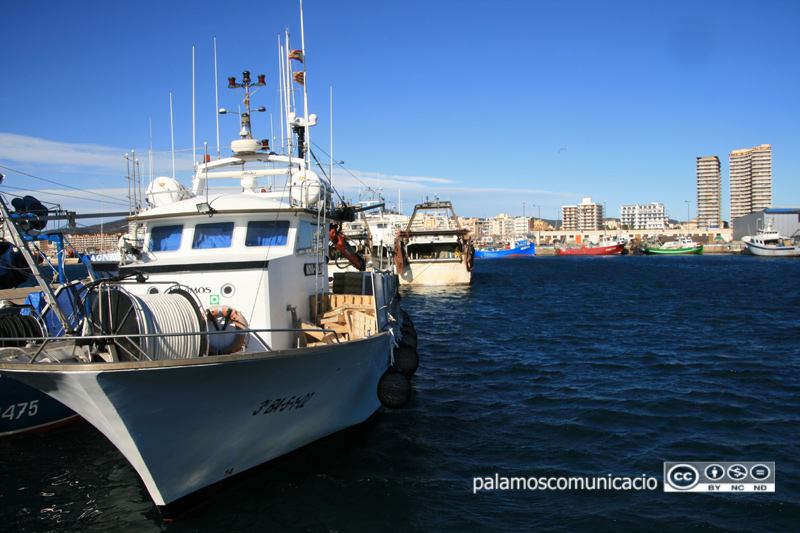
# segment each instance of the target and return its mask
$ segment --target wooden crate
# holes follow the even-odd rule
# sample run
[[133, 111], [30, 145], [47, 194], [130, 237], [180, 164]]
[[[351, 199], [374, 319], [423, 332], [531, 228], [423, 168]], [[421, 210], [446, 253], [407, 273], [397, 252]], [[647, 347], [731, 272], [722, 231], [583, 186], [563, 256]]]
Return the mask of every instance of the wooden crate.
[[[374, 297], [370, 295], [337, 294], [324, 293], [321, 303], [321, 313], [325, 313], [336, 309], [345, 305], [359, 306], [359, 308], [370, 309], [374, 309]], [[316, 295], [311, 295], [310, 300], [311, 320], [315, 322], [318, 308]]]
[[[316, 308], [316, 296], [310, 296], [310, 304], [313, 322], [301, 321], [301, 325], [307, 345], [312, 345], [328, 344], [336, 342], [336, 336], [341, 341], [353, 340], [363, 338], [375, 333], [377, 328], [376, 323], [373, 297], [369, 295], [323, 294], [322, 311], [318, 317], [315, 312]], [[323, 332], [322, 329], [331, 331]]]

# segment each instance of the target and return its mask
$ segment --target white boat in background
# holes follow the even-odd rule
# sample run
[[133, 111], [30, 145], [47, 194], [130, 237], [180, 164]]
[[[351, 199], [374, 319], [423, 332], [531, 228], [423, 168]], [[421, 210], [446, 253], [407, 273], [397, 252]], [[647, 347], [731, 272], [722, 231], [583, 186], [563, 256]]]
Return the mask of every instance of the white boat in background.
[[386, 256], [391, 257], [391, 253], [394, 248], [395, 241], [397, 233], [407, 227], [410, 217], [406, 215], [402, 215], [391, 209], [379, 209], [381, 210], [366, 212], [364, 218], [369, 229], [375, 255]]
[[[265, 84], [263, 75], [255, 83], [246, 70], [240, 84], [231, 77], [229, 86], [245, 93], [240, 136], [231, 146], [232, 156], [217, 160], [206, 158], [196, 165], [191, 191], [168, 178], [160, 178], [148, 197], [149, 208], [128, 218], [131, 231], [121, 248], [134, 259], [121, 262], [119, 278], [92, 281], [82, 295], [82, 325], [57, 338], [29, 338], [26, 347], [0, 349], [0, 372], [47, 393], [78, 413], [103, 433], [133, 465], [164, 518], [175, 517], [241, 474], [327, 436], [368, 420], [382, 405], [397, 409], [410, 398], [408, 359], [417, 357], [403, 337], [416, 337], [413, 327], [398, 303], [396, 275], [375, 269], [354, 273], [357, 283], [345, 282], [346, 294], [331, 293], [328, 288], [328, 237], [352, 210], [332, 208], [330, 183], [310, 170], [309, 129], [317, 121], [314, 115], [287, 114], [292, 138], [282, 156], [250, 135], [250, 92]], [[24, 229], [2, 208], [6, 231], [21, 235]], [[283, 63], [303, 52], [289, 50], [288, 35]], [[283, 95], [289, 94], [294, 76], [284, 76]], [[241, 186], [239, 192], [230, 192], [230, 178]], [[228, 181], [221, 189], [210, 187], [217, 180]]]
[[405, 230], [397, 232], [394, 249], [395, 269], [402, 285], [430, 286], [463, 285], [470, 285], [475, 252], [472, 240], [466, 229], [462, 227], [450, 202], [436, 199], [432, 202], [425, 202], [416, 206]]
[[773, 228], [773, 220], [771, 219], [767, 222], [767, 227], [759, 230], [756, 235], [743, 237], [742, 241], [746, 244], [748, 252], [754, 255], [761, 256], [800, 256], [800, 236], [796, 235], [791, 238], [780, 235], [778, 231]]

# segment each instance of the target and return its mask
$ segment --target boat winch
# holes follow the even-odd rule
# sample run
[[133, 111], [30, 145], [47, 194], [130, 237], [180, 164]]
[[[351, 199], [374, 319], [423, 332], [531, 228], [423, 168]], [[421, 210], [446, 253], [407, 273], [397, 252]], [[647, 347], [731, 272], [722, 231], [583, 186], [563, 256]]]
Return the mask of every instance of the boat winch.
[[20, 347], [25, 345], [27, 341], [18, 339], [41, 337], [43, 329], [41, 325], [33, 316], [27, 315], [22, 315], [13, 310], [0, 313], [0, 347]]
[[125, 361], [182, 359], [202, 356], [207, 353], [208, 342], [204, 334], [207, 330], [205, 318], [195, 297], [189, 289], [175, 286], [160, 294], [134, 295], [119, 286], [101, 285], [92, 289], [88, 297], [91, 312], [86, 323], [85, 335], [105, 337], [95, 343], [95, 348], [99, 353], [106, 352], [110, 360]]

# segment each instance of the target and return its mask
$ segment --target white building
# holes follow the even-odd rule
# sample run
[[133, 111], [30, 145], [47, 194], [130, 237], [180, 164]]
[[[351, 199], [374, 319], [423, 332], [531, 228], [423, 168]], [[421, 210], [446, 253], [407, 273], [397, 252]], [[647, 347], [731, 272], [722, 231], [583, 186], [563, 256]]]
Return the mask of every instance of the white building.
[[530, 232], [530, 225], [531, 217], [516, 217], [514, 220], [514, 239], [522, 239], [526, 237]]
[[654, 202], [650, 204], [638, 205], [623, 205], [621, 208], [621, 225], [626, 226], [630, 229], [641, 229], [654, 230], [667, 228], [668, 222], [668, 217], [665, 211], [664, 205], [660, 203]]
[[730, 154], [731, 221], [748, 214], [770, 208], [772, 195], [771, 146], [767, 144], [749, 149], [734, 150]]
[[570, 206], [562, 206], [563, 229], [567, 231], [589, 231], [602, 229], [603, 211], [603, 204], [593, 203], [591, 198], [584, 198], [581, 204]]
[[708, 157], [697, 157], [697, 199], [698, 225], [702, 227], [721, 228], [721, 167], [718, 155]]
[[506, 214], [501, 214], [491, 219], [491, 235], [496, 240], [502, 240], [514, 238], [515, 232], [515, 219]]

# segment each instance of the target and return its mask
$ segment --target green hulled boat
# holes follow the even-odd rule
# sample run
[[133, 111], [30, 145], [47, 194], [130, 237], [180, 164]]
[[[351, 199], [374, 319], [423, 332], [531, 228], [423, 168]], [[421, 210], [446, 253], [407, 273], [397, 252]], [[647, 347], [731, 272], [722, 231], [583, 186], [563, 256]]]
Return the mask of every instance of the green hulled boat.
[[686, 236], [682, 236], [673, 241], [662, 243], [659, 240], [655, 243], [646, 243], [643, 250], [647, 254], [660, 254], [664, 255], [685, 254], [701, 254], [703, 251], [703, 244], [692, 241], [690, 237]]

